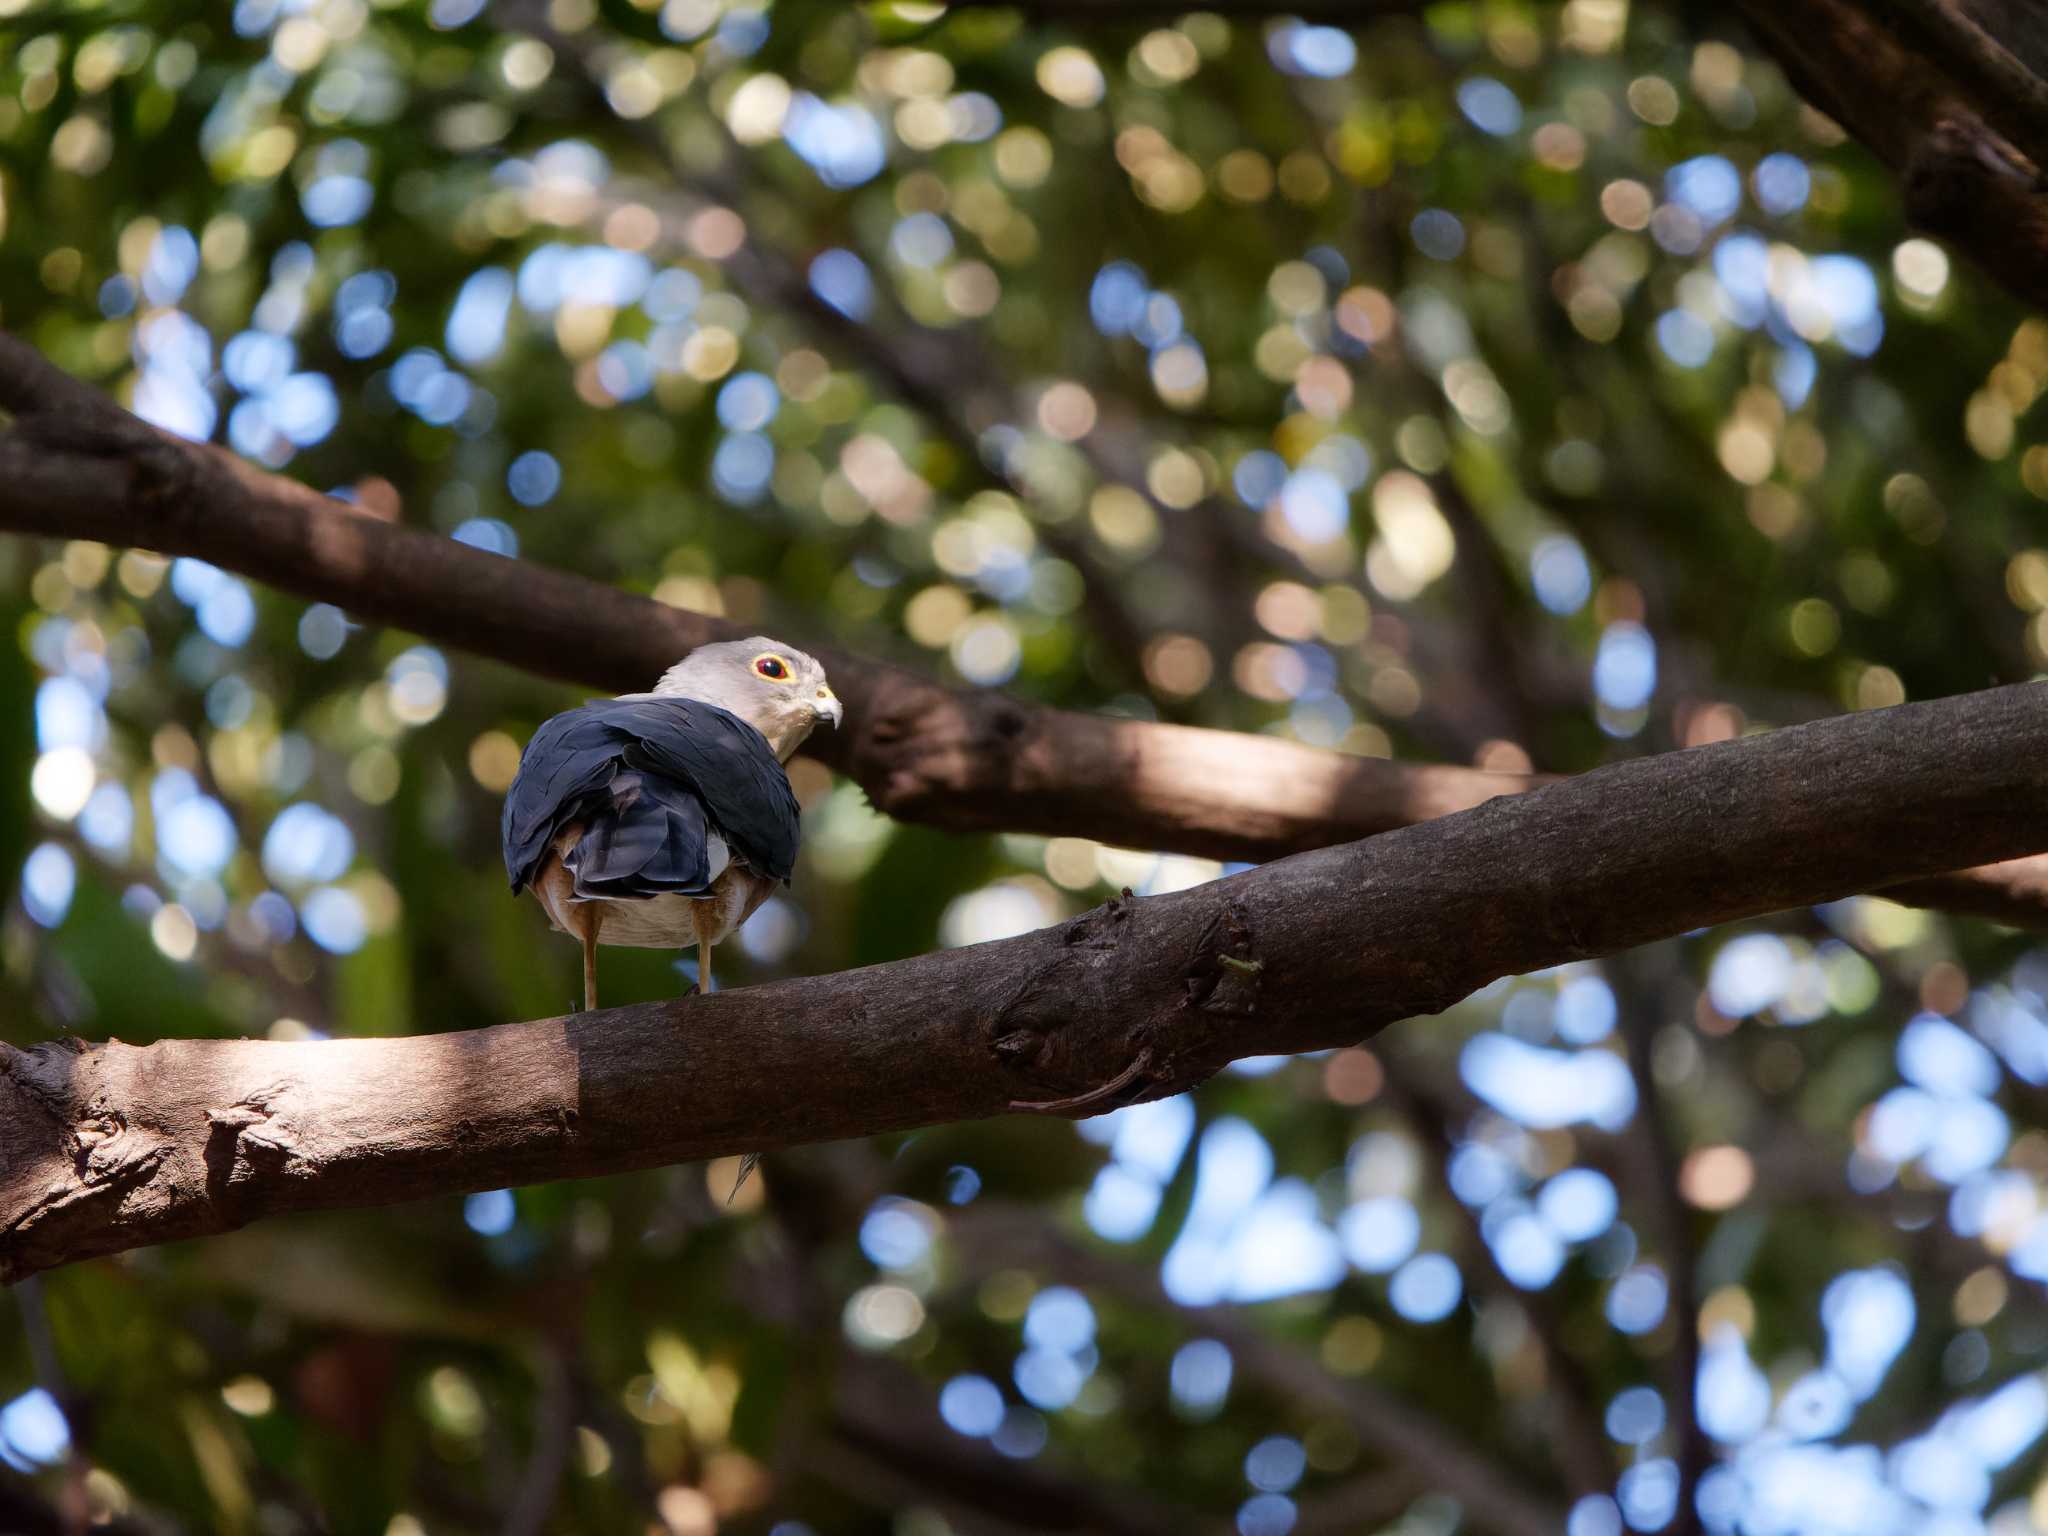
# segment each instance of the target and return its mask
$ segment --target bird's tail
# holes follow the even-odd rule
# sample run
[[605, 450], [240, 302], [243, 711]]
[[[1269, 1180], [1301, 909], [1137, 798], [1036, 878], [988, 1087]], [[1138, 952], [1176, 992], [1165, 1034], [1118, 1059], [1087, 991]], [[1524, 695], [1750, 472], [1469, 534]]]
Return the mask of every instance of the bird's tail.
[[749, 1153], [743, 1155], [734, 1185], [728, 1196], [727, 1204], [730, 1206], [759, 1162], [759, 1154]]

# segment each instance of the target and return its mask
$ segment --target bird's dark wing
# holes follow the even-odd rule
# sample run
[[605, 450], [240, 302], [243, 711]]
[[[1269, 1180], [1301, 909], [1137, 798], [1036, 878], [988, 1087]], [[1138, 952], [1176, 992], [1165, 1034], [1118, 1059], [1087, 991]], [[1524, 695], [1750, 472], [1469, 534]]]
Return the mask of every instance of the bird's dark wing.
[[614, 701], [605, 708], [616, 711], [621, 730], [631, 737], [623, 756], [629, 767], [691, 787], [702, 800], [710, 826], [753, 871], [783, 882], [793, 873], [800, 837], [800, 809], [781, 763], [760, 731], [723, 709], [694, 700], [650, 698]]
[[621, 768], [610, 781], [607, 798], [587, 818], [583, 834], [563, 858], [578, 898], [630, 899], [665, 894], [708, 895], [724, 861], [712, 868], [709, 831], [701, 799], [691, 790], [652, 775]]
[[579, 896], [623, 898], [708, 892], [711, 877], [709, 839], [714, 833], [753, 870], [785, 882], [793, 869], [799, 834], [799, 810], [783, 769], [759, 731], [722, 709], [692, 700], [648, 698], [602, 701], [550, 718], [530, 740], [505, 803], [502, 830], [505, 864], [515, 892], [532, 881], [559, 831], [571, 822], [582, 822], [586, 830], [566, 859]]

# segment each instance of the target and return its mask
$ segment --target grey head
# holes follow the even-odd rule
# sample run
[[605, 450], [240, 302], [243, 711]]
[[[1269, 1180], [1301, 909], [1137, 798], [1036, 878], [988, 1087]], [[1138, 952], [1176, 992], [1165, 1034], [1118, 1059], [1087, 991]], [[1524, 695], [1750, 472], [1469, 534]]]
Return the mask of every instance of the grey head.
[[696, 699], [723, 708], [761, 731], [782, 761], [786, 761], [821, 720], [836, 726], [842, 721], [843, 707], [827, 682], [822, 664], [808, 654], [767, 636], [757, 636], [699, 646], [662, 676], [653, 691], [656, 696]]

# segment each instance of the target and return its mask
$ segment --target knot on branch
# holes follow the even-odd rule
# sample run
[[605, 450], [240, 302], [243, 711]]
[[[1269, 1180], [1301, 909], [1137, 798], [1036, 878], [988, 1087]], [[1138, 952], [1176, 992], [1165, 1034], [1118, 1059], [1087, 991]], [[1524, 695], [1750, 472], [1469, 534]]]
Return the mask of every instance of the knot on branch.
[[86, 1046], [64, 1039], [0, 1053], [0, 1085], [13, 1089], [17, 1104], [0, 1098], [0, 1285], [48, 1266], [48, 1254], [65, 1254], [78, 1234], [102, 1228], [145, 1190], [172, 1154], [172, 1142], [152, 1130], [132, 1126], [123, 1111], [80, 1083], [92, 1057]]
[[1136, 899], [1130, 887], [1124, 887], [1118, 896], [1111, 897], [1104, 904], [1068, 921], [1059, 930], [1061, 943], [1068, 948], [1108, 951], [1116, 949], [1122, 942], [1125, 930], [1135, 910]]
[[216, 1200], [225, 1201], [236, 1195], [239, 1186], [262, 1174], [291, 1177], [305, 1171], [298, 1130], [282, 1113], [297, 1086], [287, 1078], [258, 1090], [229, 1105], [207, 1111], [209, 1134], [203, 1154], [209, 1192]]
[[1053, 932], [1056, 943], [1045, 963], [1032, 970], [998, 1007], [987, 1026], [990, 1048], [1001, 1066], [1034, 1084], [1083, 1082], [1080, 1091], [1049, 1097], [1018, 1097], [1009, 1102], [1014, 1111], [1065, 1115], [1104, 1110], [1145, 1097], [1166, 1078], [1158, 1066], [1149, 1023], [1141, 1020], [1119, 1037], [1107, 1036], [1095, 1025], [1112, 1014], [1101, 976], [1128, 939], [1139, 904], [1128, 888], [1101, 906], [1072, 919]]
[[1182, 1010], [1200, 1010], [1223, 1016], [1249, 1017], [1257, 1013], [1257, 1000], [1265, 972], [1264, 961], [1259, 959], [1245, 906], [1233, 897], [1218, 908], [1202, 932], [1186, 970]]
[[25, 1051], [0, 1041], [0, 1078], [12, 1083], [23, 1093], [54, 1113], [62, 1113], [68, 1099], [67, 1090], [73, 1063], [85, 1050], [83, 1042], [67, 1037], [39, 1044]]
[[[1265, 971], [1244, 905], [1231, 899], [1195, 932], [1174, 902], [1145, 903], [1126, 890], [1052, 931], [1057, 948], [1003, 1002], [988, 1026], [990, 1048], [1000, 1063], [1032, 1084], [1085, 1085], [1057, 1096], [1018, 1096], [1008, 1104], [1013, 1111], [1071, 1116], [1100, 1112], [1192, 1088], [1242, 1048], [1237, 1041], [1214, 1037], [1237, 1034], [1236, 1020], [1253, 1015]], [[1134, 956], [1154, 977], [1144, 990], [1160, 998], [1159, 1005], [1134, 1013], [1108, 979], [1128, 973]], [[1232, 1021], [1220, 1032], [1189, 1027], [1202, 1018]]]

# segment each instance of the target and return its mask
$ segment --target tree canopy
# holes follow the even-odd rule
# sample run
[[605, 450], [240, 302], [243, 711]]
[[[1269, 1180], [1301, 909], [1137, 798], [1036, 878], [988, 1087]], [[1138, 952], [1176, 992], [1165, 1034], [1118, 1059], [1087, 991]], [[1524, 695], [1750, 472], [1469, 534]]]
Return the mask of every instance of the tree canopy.
[[[1001, 7], [722, 0], [242, 0], [230, 9], [0, 0], [0, 524], [0, 797], [0, 1090], [40, 1103], [75, 1042], [175, 1047], [78, 1054], [76, 1177], [121, 1165], [127, 1082], [233, 1059], [243, 1095], [150, 1165], [189, 1171], [161, 1226], [46, 1242], [67, 1187], [1, 1218], [0, 1530], [1154, 1533], [2047, 1531], [2048, 1331], [2048, 914], [2044, 854], [2044, 708], [2022, 684], [2048, 666], [2048, 449], [2029, 414], [2048, 377], [2033, 225], [2043, 113], [2032, 24], [1992, 0], [1722, 8], [1596, 0], [1168, 8], [1092, 0]], [[591, 687], [624, 692], [734, 625], [817, 651], [849, 702], [848, 729], [790, 767], [806, 818], [798, 878], [719, 953], [721, 994], [684, 1000], [689, 958], [607, 950], [603, 1016], [572, 1022], [579, 952], [503, 886], [496, 815], [528, 734]], [[297, 1050], [358, 1041], [314, 1108], [278, 1090]], [[414, 1166], [378, 1136], [434, 1113], [469, 1138]], [[368, 1163], [341, 1198], [272, 1146]], [[536, 1152], [528, 1063], [576, 1125]]]

